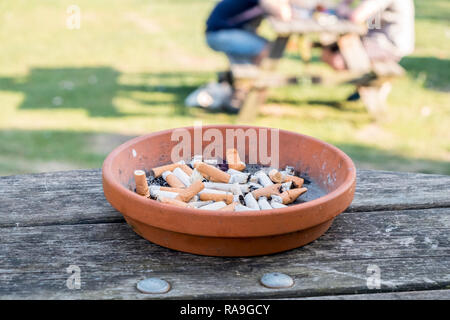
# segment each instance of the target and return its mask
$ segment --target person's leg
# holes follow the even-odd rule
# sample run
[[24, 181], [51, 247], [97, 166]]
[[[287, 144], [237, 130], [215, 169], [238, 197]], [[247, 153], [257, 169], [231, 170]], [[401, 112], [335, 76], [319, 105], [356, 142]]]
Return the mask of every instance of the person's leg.
[[207, 33], [206, 38], [208, 44], [213, 50], [223, 52], [229, 57], [232, 63], [250, 63], [254, 64], [260, 62], [264, 55], [268, 55], [268, 41], [265, 39], [249, 31], [240, 29], [232, 29], [228, 30], [221, 30]]
[[334, 69], [338, 71], [341, 71], [347, 69], [346, 65], [345, 60], [341, 53], [340, 53], [338, 48], [336, 44], [332, 46], [323, 48], [322, 52], [322, 56], [321, 58], [324, 62], [328, 64]]

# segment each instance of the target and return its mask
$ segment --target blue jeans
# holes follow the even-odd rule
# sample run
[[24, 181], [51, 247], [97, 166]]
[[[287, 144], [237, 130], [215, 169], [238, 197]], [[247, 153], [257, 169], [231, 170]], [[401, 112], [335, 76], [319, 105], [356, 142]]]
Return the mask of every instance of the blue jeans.
[[225, 29], [223, 30], [206, 32], [206, 39], [207, 43], [213, 50], [223, 52], [227, 55], [231, 63], [247, 64], [252, 62], [254, 57], [260, 54], [267, 45], [268, 41], [254, 33], [243, 29]]

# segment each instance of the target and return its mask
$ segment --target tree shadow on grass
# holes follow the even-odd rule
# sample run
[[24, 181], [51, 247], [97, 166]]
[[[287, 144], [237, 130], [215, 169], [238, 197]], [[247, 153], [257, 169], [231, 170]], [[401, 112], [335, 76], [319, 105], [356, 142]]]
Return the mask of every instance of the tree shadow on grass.
[[413, 78], [423, 79], [424, 85], [427, 88], [432, 89], [437, 91], [450, 92], [450, 59], [441, 59], [434, 57], [420, 57], [410, 56], [402, 59], [400, 63]]
[[[197, 87], [205, 82], [212, 75], [208, 73], [189, 72], [155, 73], [122, 74], [118, 71], [110, 67], [85, 67], [81, 68], [32, 68], [26, 77], [0, 77], [0, 91], [23, 92], [24, 98], [18, 109], [27, 110], [35, 110], [42, 109], [51, 110], [74, 109], [84, 109], [90, 117], [118, 117], [129, 116], [130, 113], [120, 111], [114, 101], [118, 96], [134, 100], [147, 106], [161, 105], [173, 108], [174, 115], [185, 116], [189, 114], [184, 106], [184, 98]], [[162, 94], [168, 97], [164, 100], [152, 100], [152, 94]], [[133, 84], [123, 84], [119, 81], [122, 76], [129, 78]], [[142, 93], [147, 95], [147, 99], [142, 100], [135, 97], [136, 93]]]

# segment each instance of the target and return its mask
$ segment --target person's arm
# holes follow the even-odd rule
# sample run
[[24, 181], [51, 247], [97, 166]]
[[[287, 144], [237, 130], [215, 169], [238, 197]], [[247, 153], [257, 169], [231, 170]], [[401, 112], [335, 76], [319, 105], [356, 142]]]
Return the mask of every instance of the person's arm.
[[363, 23], [372, 17], [378, 12], [384, 11], [392, 2], [392, 0], [365, 0], [351, 13], [350, 18], [353, 22], [358, 23]]
[[271, 15], [275, 16], [280, 19], [286, 21], [290, 20], [292, 17], [292, 12], [289, 0], [260, 0], [259, 2], [261, 7], [263, 8], [265, 12]]

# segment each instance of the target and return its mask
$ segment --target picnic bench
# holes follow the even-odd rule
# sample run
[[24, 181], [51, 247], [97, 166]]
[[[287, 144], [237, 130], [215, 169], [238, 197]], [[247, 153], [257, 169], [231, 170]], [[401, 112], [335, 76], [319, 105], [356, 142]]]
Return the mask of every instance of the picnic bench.
[[[397, 172], [358, 170], [355, 200], [346, 211], [337, 217], [329, 231], [317, 240], [303, 247], [274, 255], [246, 258], [223, 258], [199, 256], [170, 250], [151, 243], [137, 235], [125, 222], [121, 214], [111, 207], [103, 195], [100, 170], [69, 171], [0, 177], [0, 299], [134, 299], [213, 298], [378, 299], [450, 299], [450, 176]], [[137, 282], [147, 277], [157, 277], [168, 281], [173, 288], [165, 294], [142, 294], [136, 288]], [[258, 279], [266, 272], [280, 272], [291, 276], [295, 282], [291, 288], [271, 289], [261, 286]], [[66, 281], [78, 271], [80, 287], [68, 286]]]
[[[308, 35], [315, 34], [324, 36], [320, 42], [315, 43], [316, 46], [325, 46], [336, 43], [347, 65], [350, 78], [349, 83], [356, 85], [361, 96], [362, 100], [370, 114], [375, 117], [385, 112], [386, 99], [390, 90], [385, 85], [393, 78], [402, 75], [405, 71], [396, 62], [388, 61], [379, 61], [375, 63], [371, 63], [359, 37], [367, 33], [367, 26], [356, 24], [344, 19], [336, 19], [330, 22], [324, 23], [312, 18], [308, 19], [293, 19], [289, 21], [283, 21], [270, 16], [269, 21], [272, 29], [276, 32], [277, 36], [270, 49], [269, 57], [259, 66], [248, 66], [232, 65], [230, 69], [237, 87], [241, 86], [248, 93], [240, 108], [239, 117], [239, 122], [249, 122], [257, 116], [260, 107], [265, 101], [268, 88], [293, 83], [292, 79], [281, 78], [275, 74], [275, 68], [282, 57], [287, 44], [291, 36], [296, 35], [307, 41]], [[309, 60], [311, 56], [309, 52], [314, 44], [304, 40], [300, 53], [304, 59]], [[310, 81], [314, 83], [319, 81]]]

